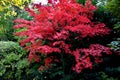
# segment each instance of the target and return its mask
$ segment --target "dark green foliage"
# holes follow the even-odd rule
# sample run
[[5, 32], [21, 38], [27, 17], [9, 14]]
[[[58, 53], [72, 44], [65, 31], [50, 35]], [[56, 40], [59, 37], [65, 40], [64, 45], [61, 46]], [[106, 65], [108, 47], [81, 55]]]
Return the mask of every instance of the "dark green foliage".
[[85, 0], [76, 0], [78, 3], [85, 4]]
[[12, 16], [7, 16], [5, 20], [4, 16], [1, 16], [2, 12], [0, 15], [0, 40], [14, 40], [13, 33], [13, 27], [12, 29], [14, 17]]
[[108, 74], [107, 76], [105, 72], [100, 72], [101, 74], [101, 78], [102, 76], [101, 80], [118, 80], [118, 79], [111, 77], [108, 76]]
[[106, 7], [105, 5], [106, 9], [107, 9], [111, 12], [117, 17], [120, 19], [120, 13], [119, 15], [120, 5], [120, 0], [108, 0]]
[[96, 12], [95, 10], [94, 16], [94, 20], [99, 20], [97, 21], [104, 22], [105, 23], [107, 27], [112, 28], [113, 28], [113, 26], [116, 22], [117, 24], [117, 18], [116, 18], [112, 15], [113, 14], [108, 11], [102, 6], [98, 6], [98, 8]]
[[[79, 3], [85, 5], [85, 1], [87, 0], [75, 0]], [[92, 2], [95, 6], [98, 2], [98, 0], [92, 0]]]

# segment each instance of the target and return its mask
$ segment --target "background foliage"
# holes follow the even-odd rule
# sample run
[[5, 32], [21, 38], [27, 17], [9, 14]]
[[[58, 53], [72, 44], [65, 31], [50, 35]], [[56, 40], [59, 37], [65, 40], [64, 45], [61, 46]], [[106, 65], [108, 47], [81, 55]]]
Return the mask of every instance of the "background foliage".
[[120, 0], [107, 0], [107, 4], [105, 6], [107, 9], [108, 10], [111, 12], [113, 13], [111, 14], [113, 14], [120, 19], [120, 14], [119, 13], [120, 7], [119, 3], [120, 5]]

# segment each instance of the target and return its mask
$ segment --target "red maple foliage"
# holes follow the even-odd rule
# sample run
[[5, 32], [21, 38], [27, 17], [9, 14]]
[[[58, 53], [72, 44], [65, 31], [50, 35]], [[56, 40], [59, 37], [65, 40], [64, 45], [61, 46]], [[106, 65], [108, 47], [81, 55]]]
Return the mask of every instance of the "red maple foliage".
[[[13, 22], [17, 23], [14, 27], [15, 29], [24, 28], [25, 28], [25, 30], [20, 32], [15, 33], [15, 35], [20, 36], [25, 36], [26, 38], [20, 41], [21, 45], [25, 47], [25, 49], [30, 50], [29, 59], [31, 62], [34, 58], [34, 61], [38, 62], [41, 61], [40, 57], [37, 53], [47, 56], [45, 60], [45, 64], [44, 66], [48, 66], [54, 62], [61, 62], [53, 55], [52, 59], [50, 55], [50, 58], [48, 55], [55, 53], [60, 54], [68, 54], [73, 55], [76, 63], [74, 65], [72, 69], [79, 73], [83, 70], [87, 68], [89, 68], [91, 69], [93, 65], [93, 63], [90, 56], [92, 56], [93, 57], [95, 62], [97, 63], [102, 62], [102, 58], [103, 54], [112, 54], [111, 49], [107, 47], [101, 45], [97, 43], [89, 45], [90, 46], [84, 46], [88, 43], [80, 45], [82, 41], [83, 43], [85, 39], [87, 39], [97, 37], [104, 37], [104, 35], [108, 35], [110, 33], [110, 29], [106, 28], [104, 23], [94, 22], [92, 21], [93, 17], [93, 10], [94, 12], [97, 8], [93, 5], [92, 4], [92, 0], [86, 0], [85, 6], [76, 2], [76, 0], [48, 0], [49, 6], [42, 5], [38, 4], [34, 5], [32, 9], [26, 8], [26, 10], [31, 14], [29, 15], [33, 16], [33, 20], [31, 21], [26, 20], [22, 19], [17, 19]], [[43, 66], [42, 65], [42, 69], [41, 66], [39, 70], [43, 70]], [[37, 12], [33, 10], [34, 9], [37, 9]]]

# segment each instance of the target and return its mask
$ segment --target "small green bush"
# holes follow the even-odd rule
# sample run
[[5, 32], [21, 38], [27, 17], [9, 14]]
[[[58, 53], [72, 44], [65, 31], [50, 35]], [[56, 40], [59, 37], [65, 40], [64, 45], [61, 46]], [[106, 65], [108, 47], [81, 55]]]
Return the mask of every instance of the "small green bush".
[[3, 80], [9, 79], [20, 80], [24, 78], [24, 76], [27, 76], [27, 72], [29, 65], [29, 63], [25, 55], [26, 55], [26, 53], [17, 43], [10, 41], [6, 42], [4, 41], [0, 41], [0, 78], [5, 79]]

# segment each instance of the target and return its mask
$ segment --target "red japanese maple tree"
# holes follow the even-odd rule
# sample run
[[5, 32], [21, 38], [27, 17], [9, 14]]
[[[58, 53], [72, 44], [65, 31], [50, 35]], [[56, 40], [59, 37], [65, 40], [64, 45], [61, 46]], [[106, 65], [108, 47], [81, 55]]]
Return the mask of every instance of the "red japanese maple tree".
[[[106, 28], [104, 23], [97, 22], [93, 21], [93, 10], [94, 12], [97, 8], [93, 5], [92, 4], [92, 0], [86, 0], [85, 6], [76, 2], [76, 0], [48, 0], [48, 4], [50, 5], [44, 6], [46, 5], [37, 4], [33, 6], [33, 9], [26, 8], [26, 10], [31, 14], [29, 15], [33, 16], [33, 20], [31, 21], [26, 20], [22, 19], [17, 19], [13, 22], [18, 23], [13, 27], [16, 29], [25, 28], [25, 30], [21, 31], [14, 34], [18, 36], [26, 37], [25, 39], [21, 40], [21, 46], [23, 46], [30, 52], [28, 57], [31, 62], [33, 60], [38, 63], [42, 61], [42, 59], [40, 55], [42, 55], [46, 56], [45, 61], [44, 59], [44, 64], [41, 65], [39, 69], [42, 70], [43, 70], [44, 65], [46, 67], [53, 67], [49, 64], [55, 63], [56, 62], [61, 63], [61, 62], [57, 56], [53, 54], [56, 54], [61, 55], [66, 54], [74, 56], [75, 63], [74, 64], [72, 67], [72, 70], [74, 70], [79, 73], [83, 70], [87, 68], [92, 68], [93, 64], [93, 61], [91, 61], [91, 55], [95, 63], [98, 63], [103, 61], [102, 56], [105, 54], [112, 54], [111, 49], [107, 47], [101, 45], [97, 43], [92, 43], [88, 40], [97, 37], [101, 37], [101, 38], [110, 33], [110, 29]], [[34, 11], [34, 9], [37, 9], [37, 11]]]

